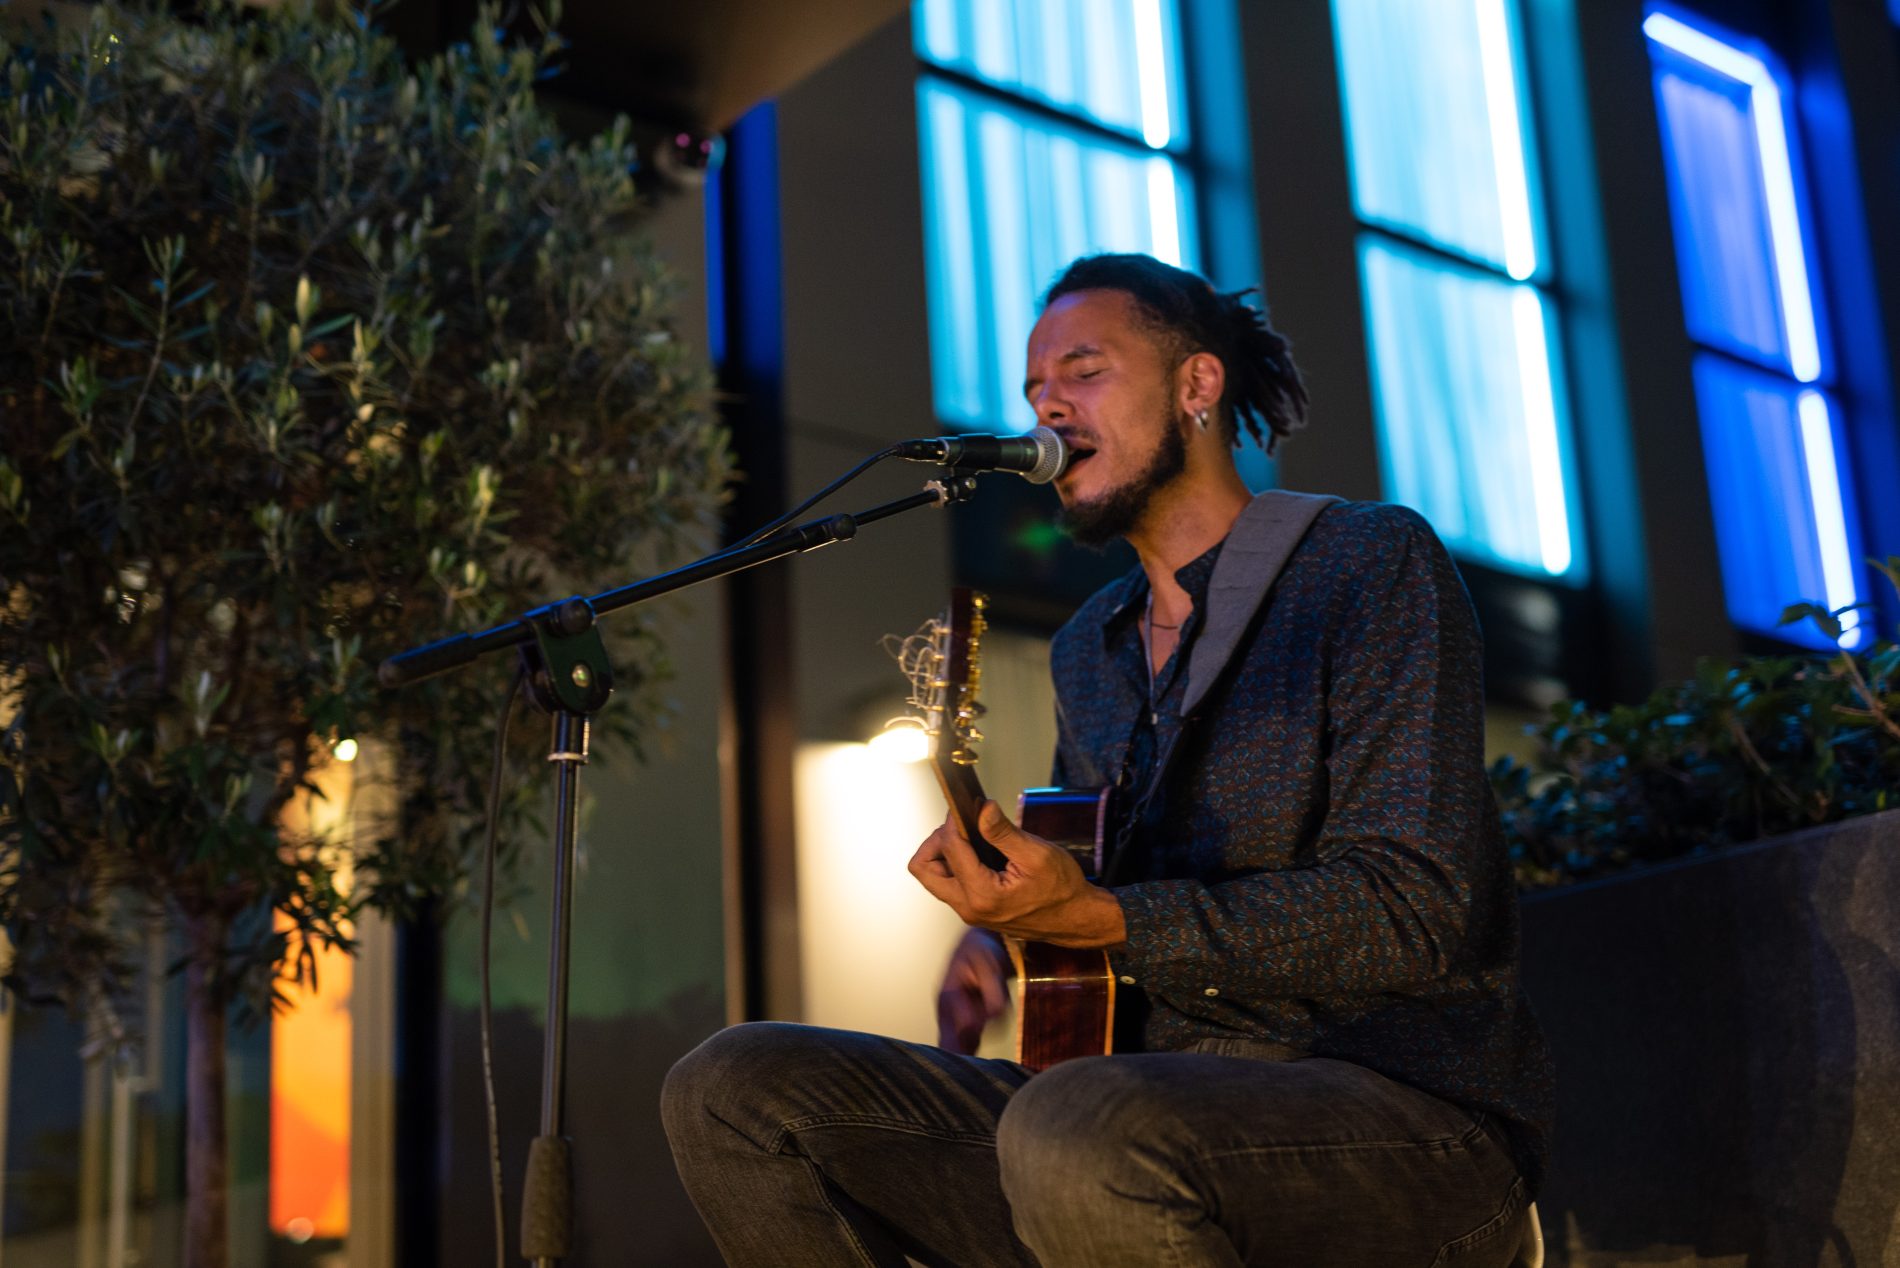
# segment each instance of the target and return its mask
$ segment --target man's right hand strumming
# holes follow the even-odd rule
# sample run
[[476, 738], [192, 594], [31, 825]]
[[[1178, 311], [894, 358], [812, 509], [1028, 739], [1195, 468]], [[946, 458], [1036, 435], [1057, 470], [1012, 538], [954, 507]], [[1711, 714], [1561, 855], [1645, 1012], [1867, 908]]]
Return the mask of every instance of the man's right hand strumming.
[[986, 1025], [1008, 1007], [1008, 981], [1013, 969], [1001, 937], [987, 930], [974, 928], [967, 930], [950, 958], [937, 998], [939, 1046], [954, 1053], [975, 1054]]

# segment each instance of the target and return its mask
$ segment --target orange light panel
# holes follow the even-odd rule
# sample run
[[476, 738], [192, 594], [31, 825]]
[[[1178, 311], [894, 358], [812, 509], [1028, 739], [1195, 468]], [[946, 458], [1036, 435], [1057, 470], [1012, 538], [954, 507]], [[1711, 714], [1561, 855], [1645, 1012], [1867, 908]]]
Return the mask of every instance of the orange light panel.
[[[297, 1240], [343, 1238], [349, 1229], [350, 1082], [352, 957], [334, 949], [317, 953], [318, 990], [292, 988], [293, 1008], [272, 1018], [271, 1131], [269, 1222], [271, 1230]], [[279, 928], [288, 923], [280, 913]]]

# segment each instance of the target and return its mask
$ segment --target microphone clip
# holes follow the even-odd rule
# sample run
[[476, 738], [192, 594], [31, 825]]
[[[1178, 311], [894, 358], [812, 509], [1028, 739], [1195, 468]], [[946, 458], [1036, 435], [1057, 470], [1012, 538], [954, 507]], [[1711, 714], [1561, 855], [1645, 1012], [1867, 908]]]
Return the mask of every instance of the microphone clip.
[[938, 506], [948, 506], [970, 501], [975, 495], [978, 486], [977, 477], [972, 474], [957, 474], [947, 470], [942, 478], [926, 481], [923, 489], [934, 495]]

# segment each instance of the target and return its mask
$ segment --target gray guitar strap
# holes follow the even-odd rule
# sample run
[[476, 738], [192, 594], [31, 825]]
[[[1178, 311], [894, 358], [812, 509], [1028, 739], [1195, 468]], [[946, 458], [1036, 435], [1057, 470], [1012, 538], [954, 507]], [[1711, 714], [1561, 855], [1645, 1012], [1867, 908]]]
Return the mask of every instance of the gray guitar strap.
[[1182, 723], [1156, 761], [1149, 780], [1134, 804], [1118, 816], [1121, 826], [1103, 874], [1104, 884], [1118, 883], [1129, 856], [1127, 843], [1170, 771], [1182, 739], [1194, 725], [1194, 713], [1231, 662], [1240, 643], [1273, 586], [1318, 516], [1341, 498], [1271, 489], [1254, 497], [1235, 522], [1218, 555], [1207, 593], [1206, 616], [1188, 656], [1188, 678], [1180, 709]]
[[1217, 558], [1207, 593], [1207, 617], [1190, 652], [1187, 683], [1181, 706], [1182, 718], [1190, 718], [1226, 667], [1268, 593], [1319, 514], [1340, 498], [1272, 489], [1255, 497], [1238, 517]]

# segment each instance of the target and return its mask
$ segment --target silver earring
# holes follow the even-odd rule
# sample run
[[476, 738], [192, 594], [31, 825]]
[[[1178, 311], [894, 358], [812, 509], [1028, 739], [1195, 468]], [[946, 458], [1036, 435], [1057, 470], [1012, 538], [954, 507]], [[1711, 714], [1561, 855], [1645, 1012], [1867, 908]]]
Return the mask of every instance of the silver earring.
[[1200, 431], [1205, 432], [1209, 427], [1207, 411], [1203, 410], [1196, 415], [1196, 421]]

